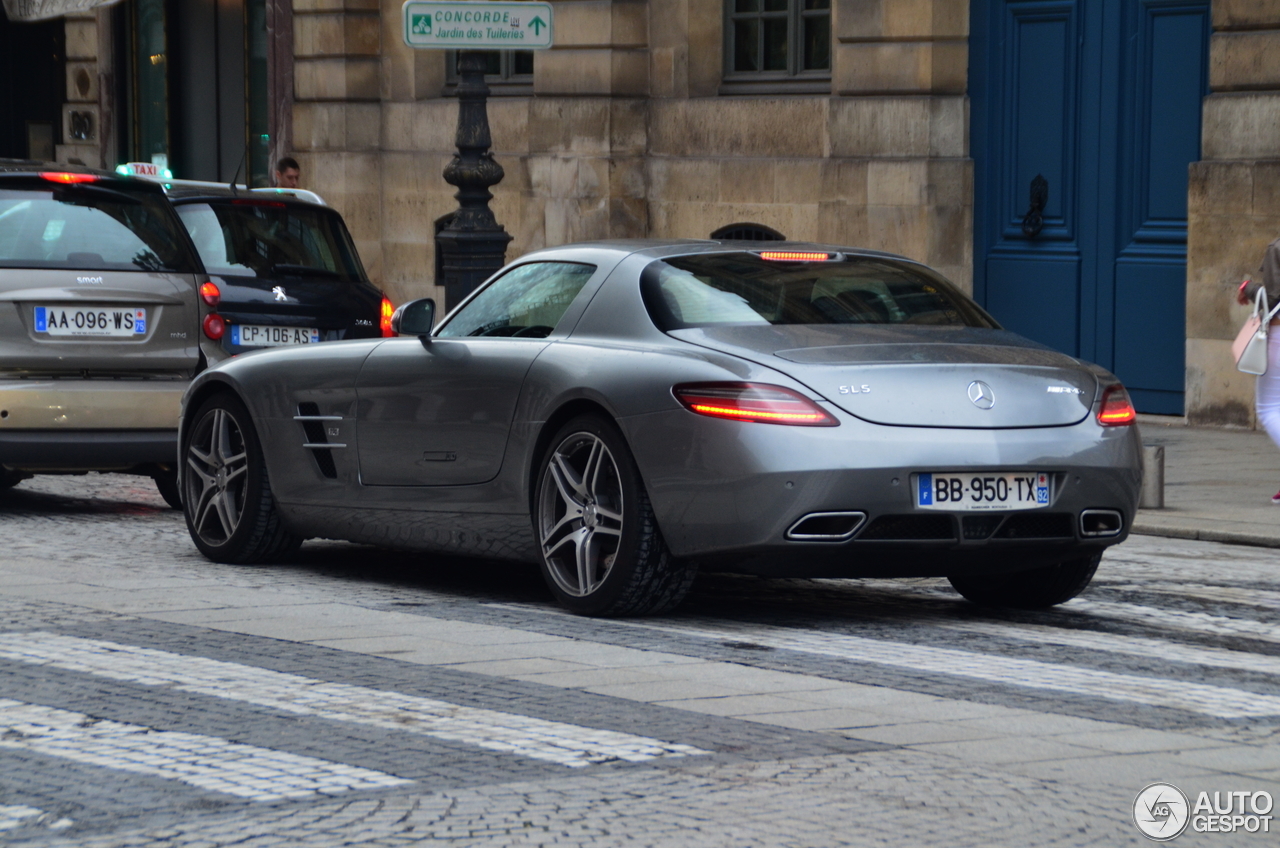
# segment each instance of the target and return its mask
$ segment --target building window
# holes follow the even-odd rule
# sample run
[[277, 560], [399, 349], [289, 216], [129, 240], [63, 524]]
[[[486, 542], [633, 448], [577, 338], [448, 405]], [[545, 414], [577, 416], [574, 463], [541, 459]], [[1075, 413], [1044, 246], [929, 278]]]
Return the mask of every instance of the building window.
[[830, 90], [831, 43], [830, 0], [725, 0], [726, 65], [723, 93], [748, 92], [777, 87], [792, 91], [799, 89], [823, 92]]
[[[484, 79], [491, 89], [491, 95], [524, 95], [531, 94], [533, 89], [533, 51], [525, 50], [500, 50], [496, 51], [480, 51], [486, 54], [487, 66]], [[459, 79], [457, 69], [457, 51], [449, 51], [446, 55], [447, 69], [446, 94], [451, 95], [455, 93]]]

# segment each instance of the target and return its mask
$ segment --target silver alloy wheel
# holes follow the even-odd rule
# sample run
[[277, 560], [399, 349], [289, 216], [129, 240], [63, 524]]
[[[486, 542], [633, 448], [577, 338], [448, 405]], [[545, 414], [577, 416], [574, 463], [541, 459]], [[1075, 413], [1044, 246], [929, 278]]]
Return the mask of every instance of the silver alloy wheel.
[[186, 503], [190, 504], [190, 517], [192, 526], [204, 542], [211, 545], [224, 545], [236, 531], [243, 513], [247, 491], [248, 454], [240, 424], [226, 409], [214, 408], [198, 424], [187, 447]]
[[587, 597], [604, 583], [616, 559], [623, 529], [623, 492], [616, 462], [604, 442], [592, 433], [578, 432], [564, 439], [553, 453], [543, 473], [538, 501], [541, 550], [553, 578], [560, 589], [570, 596]]

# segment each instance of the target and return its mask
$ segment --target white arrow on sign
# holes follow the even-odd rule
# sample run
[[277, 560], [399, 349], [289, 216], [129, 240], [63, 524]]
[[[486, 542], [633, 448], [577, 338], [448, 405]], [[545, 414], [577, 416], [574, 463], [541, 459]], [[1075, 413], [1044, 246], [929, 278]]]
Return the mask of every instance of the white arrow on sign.
[[489, 2], [485, 0], [460, 0], [456, 2], [430, 2], [426, 0], [407, 0], [403, 5], [403, 33], [405, 43], [410, 47], [422, 49], [544, 49], [552, 47], [554, 22], [551, 3], [526, 0], [518, 2]]

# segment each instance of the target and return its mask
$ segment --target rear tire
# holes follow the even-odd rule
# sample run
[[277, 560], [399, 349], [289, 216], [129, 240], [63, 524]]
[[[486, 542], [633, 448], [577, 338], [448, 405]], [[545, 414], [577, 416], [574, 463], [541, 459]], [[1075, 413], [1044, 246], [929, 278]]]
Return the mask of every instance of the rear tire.
[[544, 579], [560, 604], [575, 614], [594, 616], [632, 616], [657, 614], [675, 608], [686, 595], [697, 573], [695, 564], [674, 558], [663, 540], [639, 472], [621, 433], [612, 422], [598, 415], [582, 415], [560, 427], [540, 465], [534, 500], [533, 520]]
[[213, 396], [200, 406], [186, 429], [180, 457], [184, 463], [182, 502], [188, 530], [199, 551], [215, 562], [243, 564], [277, 561], [295, 552], [303, 540], [286, 529], [274, 502], [260, 444], [249, 411], [236, 396], [226, 393]]
[[154, 482], [159, 493], [171, 509], [182, 510], [182, 502], [175, 469], [170, 471], [157, 474], [153, 477]]
[[981, 606], [1026, 609], [1042, 609], [1066, 602], [1080, 594], [1092, 580], [1102, 556], [1101, 551], [1047, 567], [1007, 574], [989, 575], [956, 575], [948, 578], [954, 589], [968, 600]]

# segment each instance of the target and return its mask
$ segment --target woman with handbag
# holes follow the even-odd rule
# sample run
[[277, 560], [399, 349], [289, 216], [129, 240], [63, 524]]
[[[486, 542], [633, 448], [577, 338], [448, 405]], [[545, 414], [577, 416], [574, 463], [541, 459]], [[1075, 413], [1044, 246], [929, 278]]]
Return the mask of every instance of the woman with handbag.
[[[1241, 331], [1233, 350], [1236, 354], [1237, 366], [1242, 372], [1256, 374], [1256, 408], [1258, 419], [1273, 441], [1280, 447], [1280, 238], [1266, 248], [1260, 268], [1253, 278], [1246, 278], [1237, 289], [1237, 302], [1243, 305], [1254, 304], [1254, 313]], [[1280, 491], [1270, 499], [1273, 504], [1280, 505]]]

